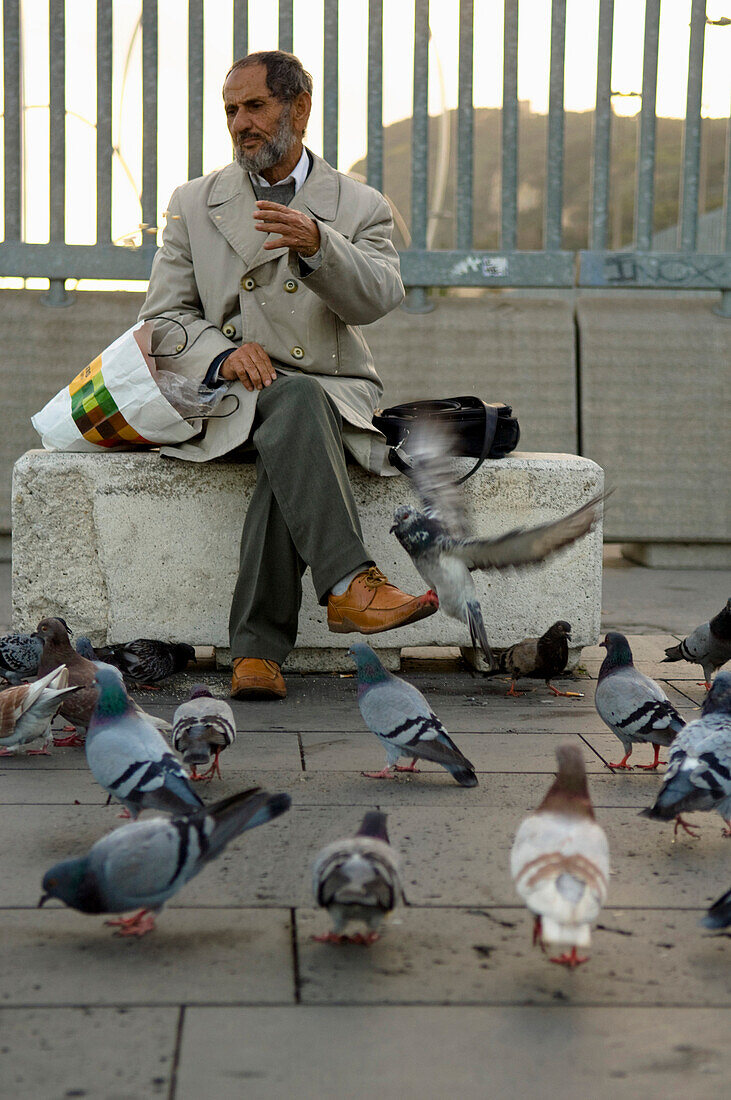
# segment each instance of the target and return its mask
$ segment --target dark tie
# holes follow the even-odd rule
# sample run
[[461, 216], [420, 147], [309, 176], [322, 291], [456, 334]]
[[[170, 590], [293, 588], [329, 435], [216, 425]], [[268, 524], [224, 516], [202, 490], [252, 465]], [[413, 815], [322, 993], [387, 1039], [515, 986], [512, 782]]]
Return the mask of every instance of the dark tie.
[[295, 184], [293, 180], [269, 187], [262, 187], [252, 182], [252, 186], [257, 200], [264, 200], [287, 205], [291, 202], [295, 194]]

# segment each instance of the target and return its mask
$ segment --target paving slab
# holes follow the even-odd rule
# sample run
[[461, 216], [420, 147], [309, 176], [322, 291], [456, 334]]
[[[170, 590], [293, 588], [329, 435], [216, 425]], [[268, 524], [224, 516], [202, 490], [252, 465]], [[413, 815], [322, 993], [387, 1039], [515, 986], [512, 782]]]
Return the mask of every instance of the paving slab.
[[4, 980], [0, 998], [1, 1006], [66, 1005], [175, 1005], [183, 1003], [293, 1003], [294, 999], [290, 913], [289, 909], [165, 909], [154, 932], [140, 939], [116, 937], [101, 916], [81, 914], [59, 906], [54, 900], [41, 910], [2, 910], [4, 935], [0, 950]]
[[2, 1034], [2, 1077], [5, 1095], [18, 1100], [58, 1100], [62, 1097], [96, 1098], [106, 1100], [137, 1100], [141, 1097], [168, 1097], [180, 1012], [178, 1008], [0, 1009], [0, 1030]]
[[701, 910], [604, 910], [593, 938], [589, 963], [572, 971], [551, 963], [538, 947], [531, 947], [532, 920], [526, 910], [505, 908], [484, 911], [447, 908], [430, 910], [409, 908], [397, 910], [380, 941], [370, 948], [348, 944], [341, 946], [313, 942], [312, 937], [329, 926], [323, 911], [296, 911], [301, 1000], [305, 1004], [416, 1004], [671, 1005], [731, 1007], [731, 952], [728, 937], [708, 935], [698, 924]]
[[616, 1100], [621, 1096], [641, 1096], [646, 1100], [683, 1100], [722, 1091], [731, 1073], [731, 1051], [728, 1040], [731, 1012], [725, 1009], [524, 1007], [430, 1007], [352, 1006], [345, 1012], [340, 1007], [300, 1006], [293, 1008], [203, 1008], [186, 1010], [177, 1078], [176, 1100], [198, 1100], [202, 1096], [246, 1095], [247, 1100], [262, 1100], [295, 1095], [305, 1100], [348, 1096], [352, 1100], [371, 1100], [375, 1096], [412, 1100], [455, 1095], [467, 1100], [483, 1100], [487, 1096], [510, 1100], [556, 1095], [569, 1100]]

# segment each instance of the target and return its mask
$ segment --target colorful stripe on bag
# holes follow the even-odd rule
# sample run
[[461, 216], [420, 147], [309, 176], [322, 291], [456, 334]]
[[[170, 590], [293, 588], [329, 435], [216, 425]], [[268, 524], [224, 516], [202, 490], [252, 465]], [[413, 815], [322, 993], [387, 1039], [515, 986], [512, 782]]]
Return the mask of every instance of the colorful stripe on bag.
[[106, 387], [101, 368], [101, 354], [80, 372], [69, 386], [72, 417], [81, 435], [89, 442], [104, 447], [134, 444], [151, 445], [150, 441], [141, 436], [126, 420], [118, 408], [112, 395]]

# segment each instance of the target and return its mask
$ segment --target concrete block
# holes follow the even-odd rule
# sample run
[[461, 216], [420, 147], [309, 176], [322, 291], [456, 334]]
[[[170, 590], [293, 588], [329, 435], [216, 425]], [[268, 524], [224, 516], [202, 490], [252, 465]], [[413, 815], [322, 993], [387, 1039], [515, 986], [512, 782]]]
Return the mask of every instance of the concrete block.
[[731, 366], [731, 331], [728, 320], [714, 315], [705, 300], [635, 296], [626, 298], [580, 297], [577, 306], [580, 349], [581, 405], [583, 453], [604, 467], [608, 485], [616, 489], [605, 523], [605, 539], [624, 543], [731, 543], [728, 497], [723, 491], [724, 458], [731, 442], [728, 377]]
[[[697, 543], [649, 542], [647, 543], [625, 543], [622, 547], [622, 556], [631, 562], [651, 568], [668, 569], [680, 569], [731, 570], [731, 543]], [[724, 507], [724, 502], [720, 499], [719, 504]]]
[[[34, 627], [43, 615], [62, 614], [78, 634], [88, 634], [96, 642], [151, 636], [225, 648], [230, 599], [236, 576], [240, 529], [256, 478], [251, 464], [218, 463], [199, 465], [161, 458], [158, 453], [58, 454], [30, 451], [16, 464], [14, 478], [14, 538], [13, 581], [14, 623], [21, 628]], [[602, 541], [601, 526], [545, 564], [505, 575], [483, 573], [475, 576], [492, 643], [499, 646], [539, 633], [558, 618], [570, 620], [575, 649], [597, 641], [600, 621]], [[565, 514], [602, 489], [603, 471], [591, 461], [569, 455], [523, 453], [489, 463], [466, 484], [466, 503], [474, 517], [475, 530], [496, 536], [514, 527], [541, 523]], [[423, 591], [424, 585], [389, 529], [395, 506], [412, 499], [411, 485], [402, 478], [376, 478], [352, 466], [351, 479], [369, 551], [391, 580], [408, 591]], [[419, 645], [461, 646], [470, 641], [462, 625], [439, 613], [416, 624], [377, 638], [383, 650]], [[331, 634], [307, 576], [297, 645], [323, 652], [322, 668], [333, 667], [333, 649], [344, 655], [354, 636]], [[469, 460], [458, 461], [458, 473], [469, 466]], [[288, 666], [297, 667], [297, 650]]]

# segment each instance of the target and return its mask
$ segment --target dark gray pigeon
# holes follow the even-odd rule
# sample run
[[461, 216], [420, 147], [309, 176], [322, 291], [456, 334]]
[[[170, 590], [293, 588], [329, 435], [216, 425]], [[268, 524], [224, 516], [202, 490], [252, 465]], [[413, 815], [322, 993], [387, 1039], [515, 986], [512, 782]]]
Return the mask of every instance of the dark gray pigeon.
[[641, 769], [652, 770], [658, 768], [660, 747], [671, 745], [677, 735], [685, 726], [685, 722], [670, 702], [661, 687], [653, 680], [642, 673], [634, 666], [631, 649], [626, 637], [618, 632], [608, 632], [600, 645], [608, 650], [600, 669], [595, 695], [595, 705], [600, 717], [621, 741], [625, 754], [620, 762], [609, 764], [613, 768], [631, 769], [627, 762], [635, 743], [652, 743], [655, 749], [654, 762], [649, 765], [636, 765]]
[[724, 836], [731, 837], [731, 672], [723, 671], [718, 673], [701, 709], [701, 716], [688, 724], [672, 745], [662, 787], [652, 808], [643, 812], [644, 816], [665, 821], [675, 819], [675, 834], [679, 827], [692, 835], [697, 827], [689, 825], [681, 816], [683, 812], [716, 810], [725, 821]]
[[85, 636], [80, 636], [77, 640], [75, 646], [76, 651], [79, 655], [88, 660], [93, 661], [99, 660], [96, 652], [89, 638]]
[[[314, 936], [315, 941], [336, 943], [353, 942], [369, 945], [379, 938], [382, 921], [393, 910], [402, 894], [397, 853], [390, 845], [386, 826], [387, 818], [383, 812], [366, 812], [357, 835], [327, 844], [320, 852], [313, 863], [313, 892], [318, 905], [327, 909], [333, 922], [333, 931]], [[366, 934], [344, 935], [346, 924], [353, 921], [364, 922], [368, 930]]]
[[701, 922], [704, 926], [710, 929], [719, 929], [728, 927], [731, 923], [731, 888], [715, 902], [714, 902], [708, 910], [706, 915]]
[[203, 804], [190, 785], [187, 772], [170, 750], [164, 738], [145, 716], [135, 711], [124, 687], [121, 673], [113, 666], [98, 664], [96, 674], [98, 699], [88, 728], [86, 742], [86, 758], [94, 778], [109, 794], [120, 802], [131, 816], [136, 818], [143, 809], [155, 809], [179, 815]]
[[604, 496], [599, 494], [565, 517], [529, 529], [517, 528], [495, 538], [472, 537], [468, 534], [463, 504], [448, 458], [450, 447], [449, 434], [428, 421], [416, 426], [409, 439], [409, 453], [414, 456], [413, 479], [424, 506], [423, 512], [408, 506], [397, 507], [391, 529], [428, 585], [435, 591], [442, 611], [468, 626], [473, 646], [482, 650], [490, 668], [495, 668], [496, 663], [488, 642], [482, 612], [470, 572], [477, 570], [517, 568], [538, 563], [585, 535], [601, 519]]
[[706, 690], [710, 689], [713, 674], [722, 666], [731, 659], [731, 597], [725, 607], [711, 620], [699, 626], [676, 646], [665, 649], [666, 656], [663, 663], [684, 660], [692, 664], [699, 664], [703, 668]]
[[36, 632], [32, 634], [10, 634], [0, 637], [0, 677], [14, 685], [19, 685], [25, 680], [37, 675], [41, 656], [43, 649], [43, 641]]
[[[184, 764], [193, 768], [191, 780], [210, 779], [215, 775], [221, 776], [219, 761], [220, 753], [234, 743], [236, 734], [235, 719], [231, 708], [225, 700], [215, 698], [205, 685], [196, 685], [193, 689], [189, 700], [178, 707], [173, 717], [172, 743], [174, 748], [182, 755]], [[208, 771], [198, 775], [196, 767], [210, 764]]]
[[[426, 699], [417, 688], [387, 671], [371, 648], [363, 643], [356, 643], [347, 651], [357, 666], [359, 708], [366, 724], [387, 749], [387, 764], [380, 773], [361, 773], [370, 778], [390, 778], [392, 771], [418, 772], [415, 765], [417, 759], [429, 760], [443, 766], [462, 787], [473, 787], [479, 785], [474, 768], [449, 737], [445, 728], [430, 708]], [[397, 761], [404, 756], [413, 758], [410, 766], [398, 766]]]
[[118, 935], [141, 936], [154, 929], [154, 914], [209, 862], [216, 858], [231, 840], [244, 831], [264, 824], [288, 810], [292, 800], [287, 794], [273, 794], [254, 788], [187, 814], [173, 818], [154, 818], [121, 826], [96, 842], [86, 856], [59, 862], [44, 875], [39, 907], [51, 898], [57, 898], [70, 907], [89, 914], [121, 913], [141, 907], [133, 917], [105, 922], [119, 928]]
[[153, 639], [139, 639], [126, 643], [117, 643], [96, 649], [97, 658], [120, 669], [126, 678], [139, 686], [153, 686], [162, 680], [185, 669], [190, 661], [196, 662], [194, 647], [186, 643], [170, 643]]
[[550, 683], [551, 679], [561, 675], [565, 671], [568, 660], [568, 641], [571, 637], [571, 624], [566, 621], [560, 620], [555, 623], [540, 637], [526, 638], [504, 650], [495, 652], [498, 667], [491, 675], [500, 672], [507, 672], [511, 678], [511, 686], [507, 693], [508, 696], [518, 696], [524, 694], [515, 690], [516, 680], [525, 677], [545, 680], [546, 686], [555, 696], [582, 697], [582, 692], [563, 692]]

